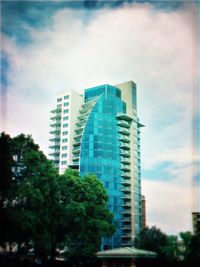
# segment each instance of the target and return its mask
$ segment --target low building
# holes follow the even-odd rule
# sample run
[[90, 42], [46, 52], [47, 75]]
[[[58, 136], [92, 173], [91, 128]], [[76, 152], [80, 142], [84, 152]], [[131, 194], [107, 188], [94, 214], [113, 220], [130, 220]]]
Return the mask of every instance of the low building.
[[98, 258], [102, 259], [102, 267], [125, 267], [123, 266], [130, 267], [136, 267], [136, 261], [138, 258], [143, 259], [152, 259], [157, 257], [157, 253], [149, 251], [138, 249], [134, 247], [122, 247], [120, 248], [119, 248], [108, 250], [98, 252], [97, 255]]

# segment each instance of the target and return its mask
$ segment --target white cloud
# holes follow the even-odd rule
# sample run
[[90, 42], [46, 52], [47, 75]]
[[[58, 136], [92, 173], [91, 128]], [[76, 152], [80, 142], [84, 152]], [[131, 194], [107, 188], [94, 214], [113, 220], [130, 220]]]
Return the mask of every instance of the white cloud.
[[[4, 36], [3, 47], [9, 57], [10, 69], [8, 74], [9, 84], [9, 93], [7, 97], [8, 112], [7, 117], [7, 132], [13, 135], [23, 132], [30, 134], [47, 154], [48, 138], [49, 111], [54, 104], [54, 97], [56, 93], [65, 89], [74, 89], [80, 91], [84, 88], [106, 83], [115, 84], [132, 79], [138, 84], [138, 109], [142, 122], [147, 126], [142, 131], [142, 163], [145, 168], [155, 168], [156, 164], [167, 161], [179, 164], [180, 170], [184, 170], [184, 165], [192, 163], [192, 122], [193, 110], [192, 106], [196, 81], [197, 70], [195, 61], [197, 50], [197, 16], [194, 5], [186, 5], [184, 9], [173, 11], [155, 10], [151, 4], [135, 4], [112, 10], [103, 9], [95, 12], [88, 21], [87, 11], [64, 9], [55, 13], [51, 25], [47, 28], [39, 29], [30, 29], [30, 34], [33, 42], [28, 46], [22, 47], [16, 44], [14, 40]], [[189, 190], [183, 183], [178, 186], [170, 182], [162, 182], [144, 181], [144, 191], [147, 192], [149, 209], [153, 211], [162, 194], [171, 192], [175, 200], [175, 193], [182, 196]], [[188, 214], [191, 199], [184, 199], [178, 201], [176, 206]], [[174, 210], [171, 197], [166, 205], [162, 206], [163, 211]], [[162, 220], [164, 214], [158, 210], [153, 214], [157, 220]], [[188, 218], [185, 214], [183, 227], [188, 225]], [[192, 174], [190, 173], [187, 180], [192, 181]], [[149, 187], [156, 189], [148, 193]], [[156, 212], [160, 212], [159, 217]]]
[[196, 211], [198, 199], [197, 193], [197, 189], [191, 179], [191, 177], [197, 170], [194, 165], [190, 165], [180, 168], [174, 167], [168, 170], [173, 177], [169, 181], [167, 177], [161, 177], [161, 180], [156, 181], [154, 180], [148, 180], [144, 179], [142, 183], [142, 188], [146, 198], [147, 225], [151, 226], [155, 225], [160, 228], [165, 232], [172, 234], [177, 234], [182, 231], [192, 231], [192, 216], [191, 212]]

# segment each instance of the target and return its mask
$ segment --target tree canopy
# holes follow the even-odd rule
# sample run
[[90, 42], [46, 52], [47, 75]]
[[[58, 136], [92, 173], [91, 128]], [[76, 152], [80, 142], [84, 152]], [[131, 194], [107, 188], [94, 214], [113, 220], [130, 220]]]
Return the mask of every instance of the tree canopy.
[[92, 175], [81, 177], [78, 172], [69, 169], [62, 175], [58, 175], [57, 170], [51, 161], [49, 161], [30, 136], [26, 136], [22, 134], [14, 138], [11, 138], [3, 133], [0, 135], [1, 155], [0, 159], [5, 165], [1, 179], [0, 198], [1, 196], [1, 214], [5, 214], [4, 225], [5, 233], [3, 238], [1, 237], [1, 243], [5, 242], [32, 243], [34, 248], [35, 252], [45, 255], [50, 255], [53, 259], [55, 256], [56, 248], [61, 244], [66, 247], [68, 257], [93, 256], [95, 252], [99, 249], [101, 238], [113, 234], [114, 230], [112, 223], [112, 214], [108, 211], [106, 203], [107, 199], [106, 192], [101, 182], [96, 176]]
[[148, 227], [144, 228], [135, 239], [134, 242], [135, 247], [152, 251], [156, 252], [158, 255], [159, 256], [163, 256], [162, 246], [163, 248], [167, 243], [167, 235], [160, 230], [160, 229], [155, 226], [154, 226], [150, 228]]

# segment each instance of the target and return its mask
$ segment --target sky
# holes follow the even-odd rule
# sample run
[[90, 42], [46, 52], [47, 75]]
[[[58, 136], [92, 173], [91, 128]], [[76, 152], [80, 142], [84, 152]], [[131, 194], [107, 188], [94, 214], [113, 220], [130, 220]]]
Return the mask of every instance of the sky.
[[83, 89], [106, 83], [113, 85], [132, 80], [137, 84], [137, 95], [138, 115], [141, 121], [145, 126], [141, 132], [142, 191], [146, 198], [147, 222], [149, 226], [155, 225], [168, 234], [176, 234], [181, 231], [192, 230], [191, 221], [191, 212], [197, 210], [197, 185], [196, 180], [198, 176], [197, 130], [198, 114], [198, 61], [198, 9], [196, 1], [87, 1], [16, 1], [1, 1], [1, 112], [0, 117], [1, 129], [13, 136], [21, 133], [30, 134], [46, 155], [48, 155], [50, 111], [55, 105], [55, 97], [58, 92], [71, 89], [81, 93]]

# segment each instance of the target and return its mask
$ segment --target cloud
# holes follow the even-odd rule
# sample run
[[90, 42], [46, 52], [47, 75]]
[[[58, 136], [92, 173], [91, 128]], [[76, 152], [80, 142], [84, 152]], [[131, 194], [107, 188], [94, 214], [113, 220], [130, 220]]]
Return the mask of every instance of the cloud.
[[181, 168], [177, 168], [176, 166], [169, 168], [170, 175], [175, 178], [168, 180], [168, 177], [162, 177], [162, 180], [157, 181], [144, 179], [142, 183], [142, 190], [146, 197], [147, 224], [151, 226], [155, 225], [160, 228], [165, 232], [172, 234], [177, 234], [182, 231], [192, 231], [192, 216], [191, 212], [196, 210], [198, 201], [197, 188], [193, 183], [190, 177], [195, 174], [192, 171], [197, 170], [194, 166], [189, 165]]
[[[142, 4], [138, 3], [116, 9], [103, 9], [91, 11], [65, 8], [56, 11], [52, 16], [49, 24], [39, 28], [35, 28], [23, 20], [23, 26], [29, 33], [31, 43], [21, 46], [14, 38], [3, 35], [2, 49], [6, 54], [9, 61], [9, 70], [7, 76], [7, 106], [6, 129], [12, 136], [22, 132], [31, 133], [36, 141], [47, 154], [48, 150], [49, 111], [55, 103], [55, 97], [56, 93], [65, 89], [73, 89], [80, 92], [85, 88], [107, 83], [114, 85], [131, 79], [137, 83], [138, 91], [138, 113], [142, 121], [146, 126], [142, 131], [141, 149], [142, 153], [142, 167], [146, 170], [151, 169], [164, 162], [169, 162], [173, 168], [178, 167], [179, 172], [184, 174], [186, 166], [192, 167], [194, 149], [193, 144], [193, 133], [192, 129], [193, 109], [197, 77], [197, 31], [197, 12], [194, 4], [189, 4], [180, 9], [168, 11], [155, 9], [152, 4]], [[188, 228], [191, 202], [191, 198], [182, 198], [188, 191], [192, 182], [192, 172], [188, 170], [188, 178], [189, 184], [179, 182], [179, 174], [175, 172], [173, 181], [148, 181], [148, 176], [144, 177], [144, 191], [147, 196], [149, 211], [153, 214], [148, 218], [152, 224], [161, 223], [162, 218], [166, 220], [166, 225], [161, 226], [170, 231], [174, 231], [172, 220], [167, 228], [168, 218], [164, 212], [172, 217], [177, 221], [176, 210], [181, 210], [182, 228]], [[172, 204], [175, 200], [177, 205], [175, 211]], [[176, 195], [181, 196], [177, 201]], [[160, 180], [160, 176], [154, 178]]]

